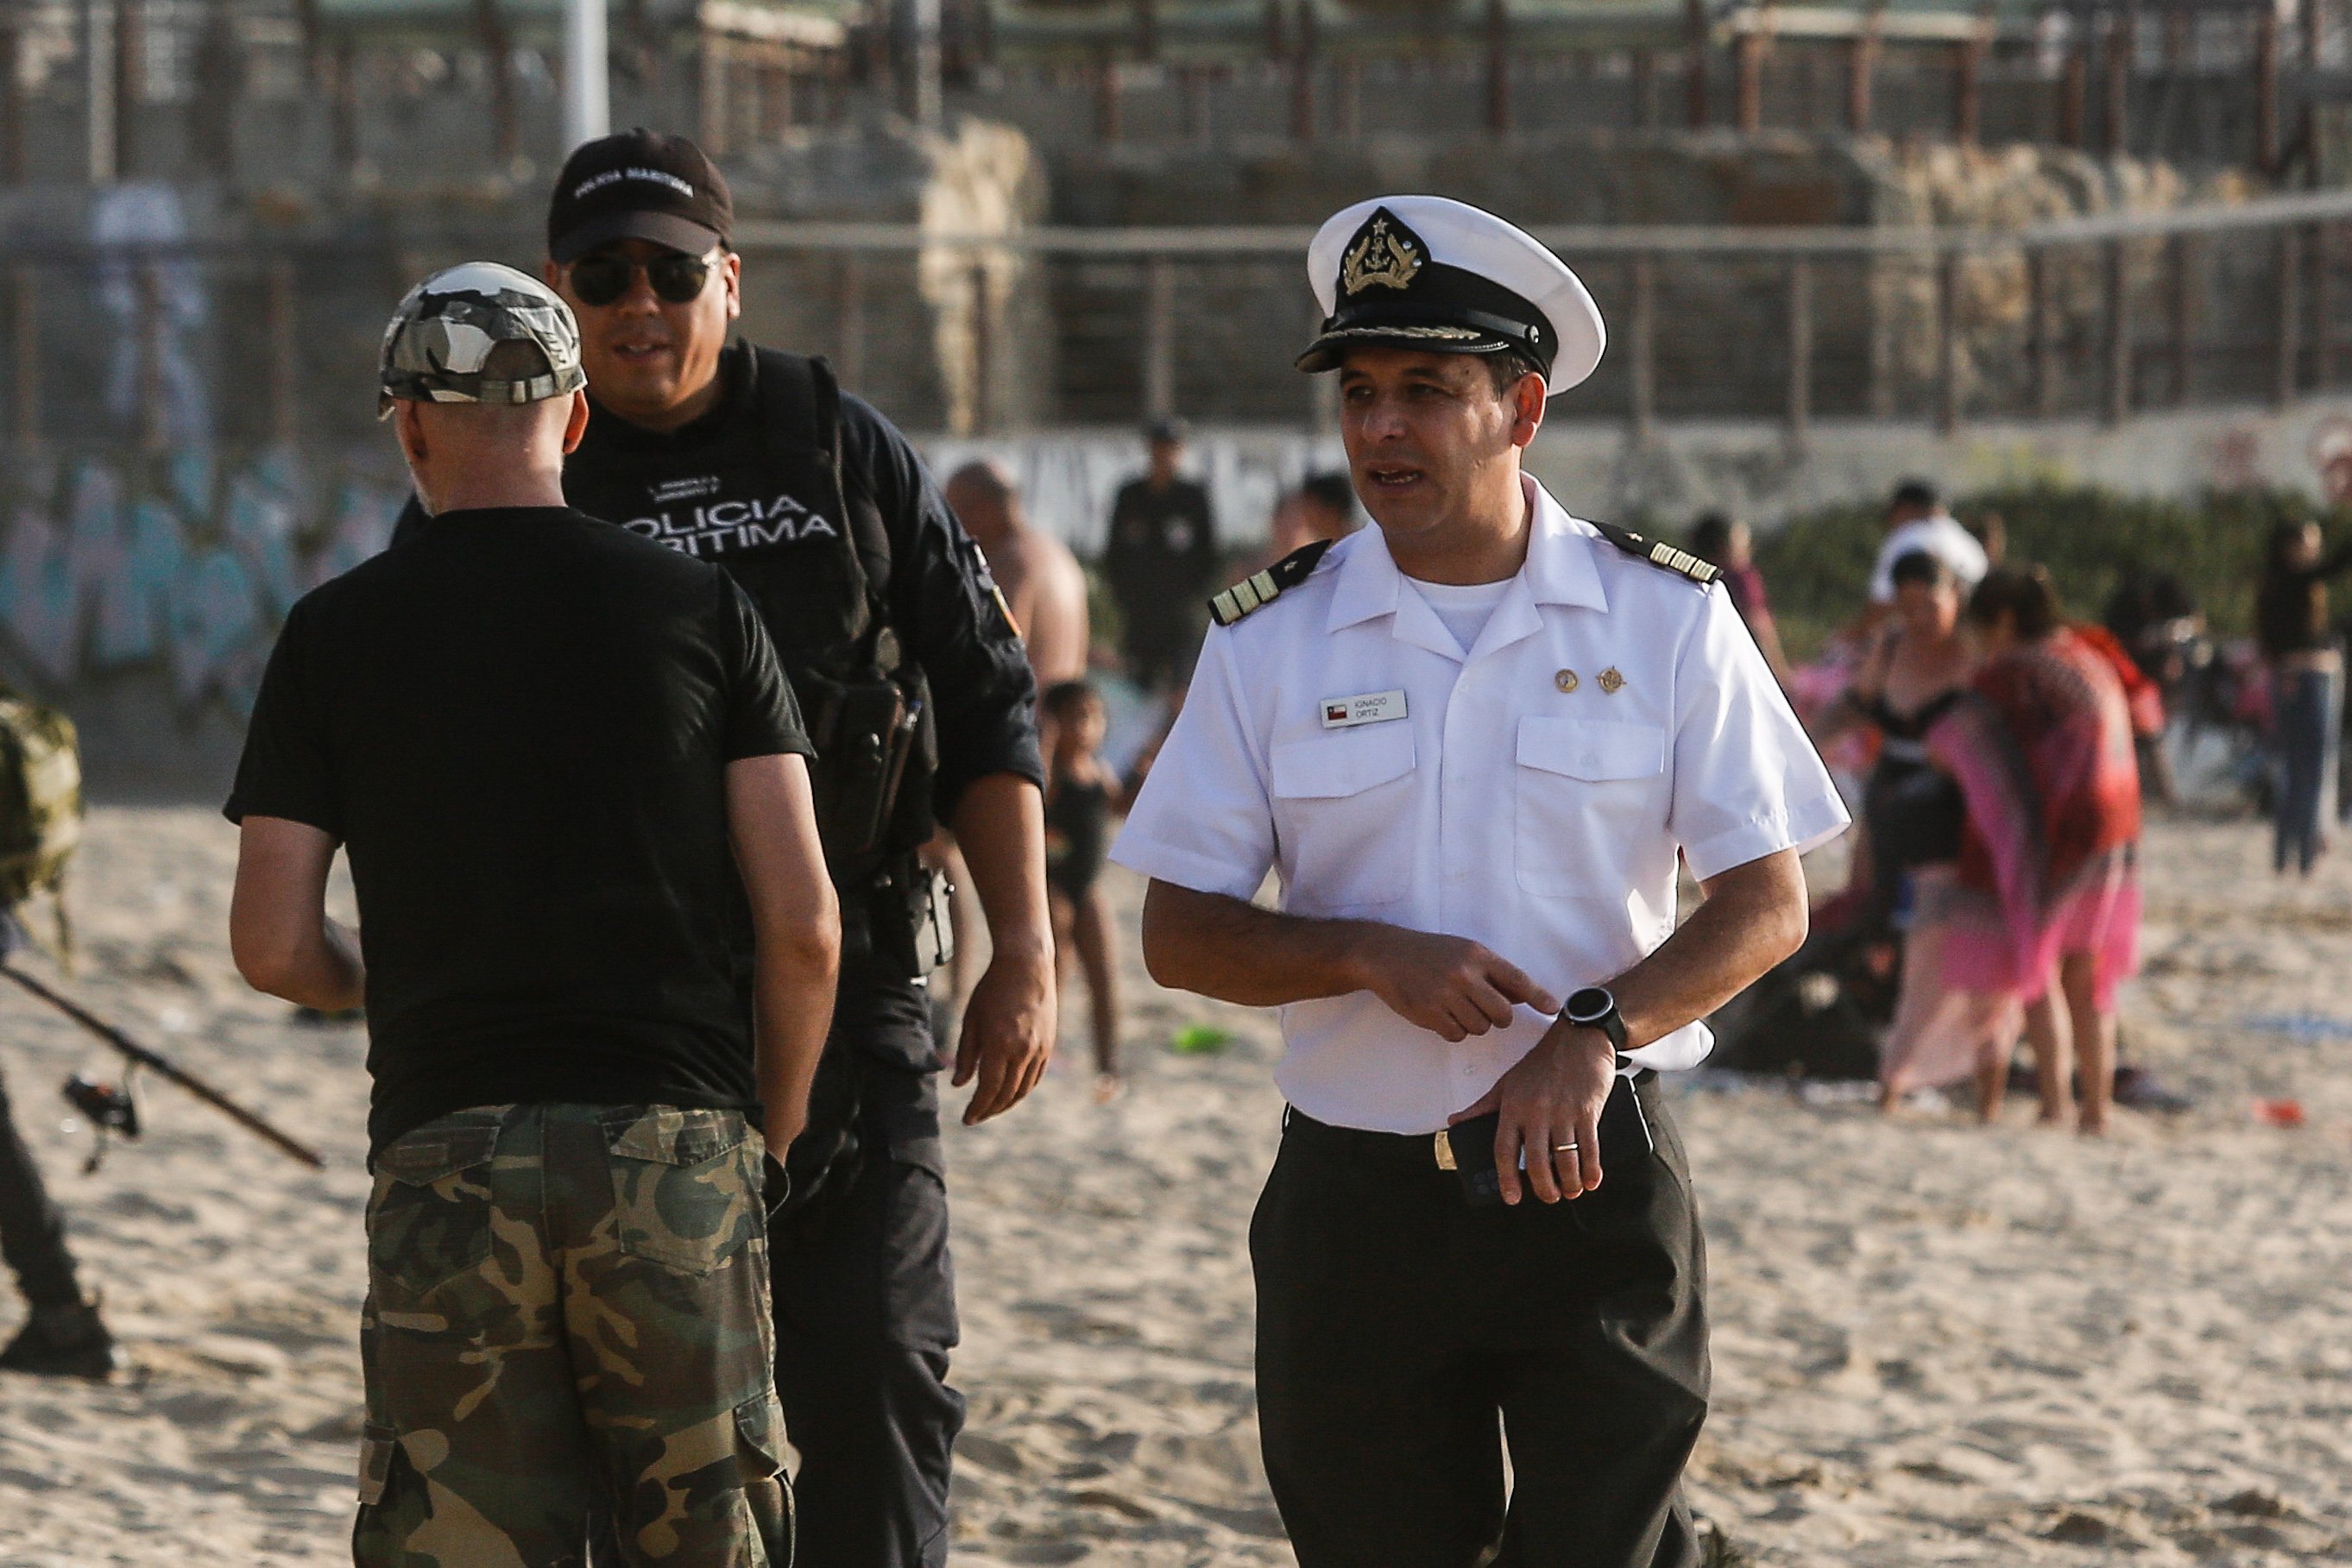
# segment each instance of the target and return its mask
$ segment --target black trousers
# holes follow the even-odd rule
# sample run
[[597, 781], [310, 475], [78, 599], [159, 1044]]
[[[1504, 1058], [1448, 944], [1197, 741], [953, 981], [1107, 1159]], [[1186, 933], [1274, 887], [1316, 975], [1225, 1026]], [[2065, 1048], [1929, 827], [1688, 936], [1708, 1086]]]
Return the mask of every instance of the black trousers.
[[868, 1061], [861, 1077], [857, 1147], [847, 1170], [835, 1169], [810, 1208], [785, 1214], [771, 1231], [778, 1391], [801, 1465], [796, 1474], [797, 1568], [938, 1568], [947, 1561], [950, 1452], [964, 1419], [964, 1400], [945, 1380], [958, 1335], [935, 1076]]
[[39, 1172], [15, 1124], [4, 1077], [0, 1077], [0, 1250], [29, 1303], [37, 1306], [67, 1305], [81, 1301], [73, 1261], [66, 1245], [64, 1216], [48, 1196]]
[[[1703, 1247], [1681, 1145], [1654, 1084], [1620, 1082], [1601, 1118], [1603, 1186], [1574, 1202], [1471, 1208], [1454, 1174], [1436, 1168], [1431, 1139], [1334, 1129], [1293, 1113], [1250, 1230], [1258, 1298], [1257, 1376], [1262, 1441], [1270, 1482], [1301, 1568], [1472, 1568], [1499, 1543], [1496, 1568], [1695, 1568], [1699, 1555], [1679, 1479], [1706, 1413], [1708, 1380]], [[1506, 1500], [1502, 1449], [1507, 1439], [1513, 1484]], [[1656, 1143], [1645, 1152], [1636, 1094]]]

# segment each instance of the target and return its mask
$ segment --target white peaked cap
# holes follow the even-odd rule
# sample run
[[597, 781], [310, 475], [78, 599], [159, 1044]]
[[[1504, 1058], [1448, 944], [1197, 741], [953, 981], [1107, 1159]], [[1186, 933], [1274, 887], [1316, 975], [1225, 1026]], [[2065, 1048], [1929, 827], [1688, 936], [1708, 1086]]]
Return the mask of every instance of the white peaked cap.
[[[1605, 329], [1595, 303], [1576, 274], [1539, 241], [1505, 220], [1470, 204], [1441, 196], [1404, 194], [1355, 203], [1327, 220], [1310, 245], [1307, 262], [1311, 287], [1326, 319], [1322, 333], [1299, 362], [1302, 370], [1335, 369], [1337, 351], [1353, 343], [1378, 343], [1456, 352], [1494, 352], [1513, 348], [1530, 354], [1544, 371], [1549, 396], [1564, 392], [1589, 379], [1605, 350]], [[1360, 245], [1370, 236], [1386, 267], [1364, 267]]]

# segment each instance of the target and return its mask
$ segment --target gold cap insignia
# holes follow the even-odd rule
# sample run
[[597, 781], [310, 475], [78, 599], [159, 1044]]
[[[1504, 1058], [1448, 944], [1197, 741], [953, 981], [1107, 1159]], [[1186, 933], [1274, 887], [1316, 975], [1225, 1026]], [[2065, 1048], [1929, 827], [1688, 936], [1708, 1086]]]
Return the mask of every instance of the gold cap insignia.
[[1599, 685], [1604, 693], [1613, 695], [1626, 685], [1625, 677], [1613, 665], [1602, 672], [1599, 678]]
[[1351, 297], [1375, 285], [1402, 289], [1409, 286], [1423, 266], [1424, 252], [1419, 241], [1383, 212], [1377, 213], [1343, 257], [1342, 291]]
[[1556, 688], [1562, 693], [1572, 693], [1577, 690], [1580, 683], [1577, 674], [1573, 669], [1562, 668], [1556, 673], [1554, 682]]

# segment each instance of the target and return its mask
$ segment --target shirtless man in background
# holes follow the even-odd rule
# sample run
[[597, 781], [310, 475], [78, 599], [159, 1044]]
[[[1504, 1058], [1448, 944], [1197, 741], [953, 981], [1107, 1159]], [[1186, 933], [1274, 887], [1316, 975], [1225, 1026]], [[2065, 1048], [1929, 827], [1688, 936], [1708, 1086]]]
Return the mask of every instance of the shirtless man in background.
[[[1087, 673], [1090, 643], [1086, 574], [1074, 555], [1060, 540], [1028, 526], [1016, 483], [1002, 464], [991, 459], [976, 459], [959, 467], [946, 481], [942, 491], [951, 511], [980, 547], [1031, 663], [1040, 693], [1062, 683], [1082, 680]], [[944, 994], [934, 991], [935, 1029], [961, 1011], [977, 973], [977, 955], [970, 951], [966, 937], [982, 927], [962, 859], [950, 837], [943, 831], [924, 849], [925, 860], [947, 872], [955, 888], [950, 908], [957, 942], [944, 976]], [[1041, 728], [1041, 739], [1050, 756], [1054, 742]]]
[[993, 460], [976, 460], [959, 468], [945, 484], [948, 504], [981, 548], [1023, 638], [1041, 692], [1061, 682], [1080, 679], [1087, 674], [1089, 636], [1087, 587], [1084, 572], [1071, 550], [1059, 540], [1027, 525], [1017, 487], [1007, 470]]

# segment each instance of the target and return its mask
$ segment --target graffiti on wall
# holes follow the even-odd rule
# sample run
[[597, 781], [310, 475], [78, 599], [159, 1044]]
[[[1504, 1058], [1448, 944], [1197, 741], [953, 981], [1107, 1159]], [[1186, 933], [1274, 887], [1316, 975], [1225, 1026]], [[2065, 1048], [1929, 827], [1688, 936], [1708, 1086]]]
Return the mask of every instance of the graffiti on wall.
[[288, 610], [303, 592], [383, 549], [407, 490], [373, 464], [328, 455], [275, 450], [232, 457], [198, 448], [151, 457], [109, 453], [49, 455], [11, 464], [0, 518], [0, 630], [11, 653], [52, 692], [63, 694], [126, 668], [164, 669], [184, 713], [216, 703], [240, 718], [249, 711], [267, 655]]

